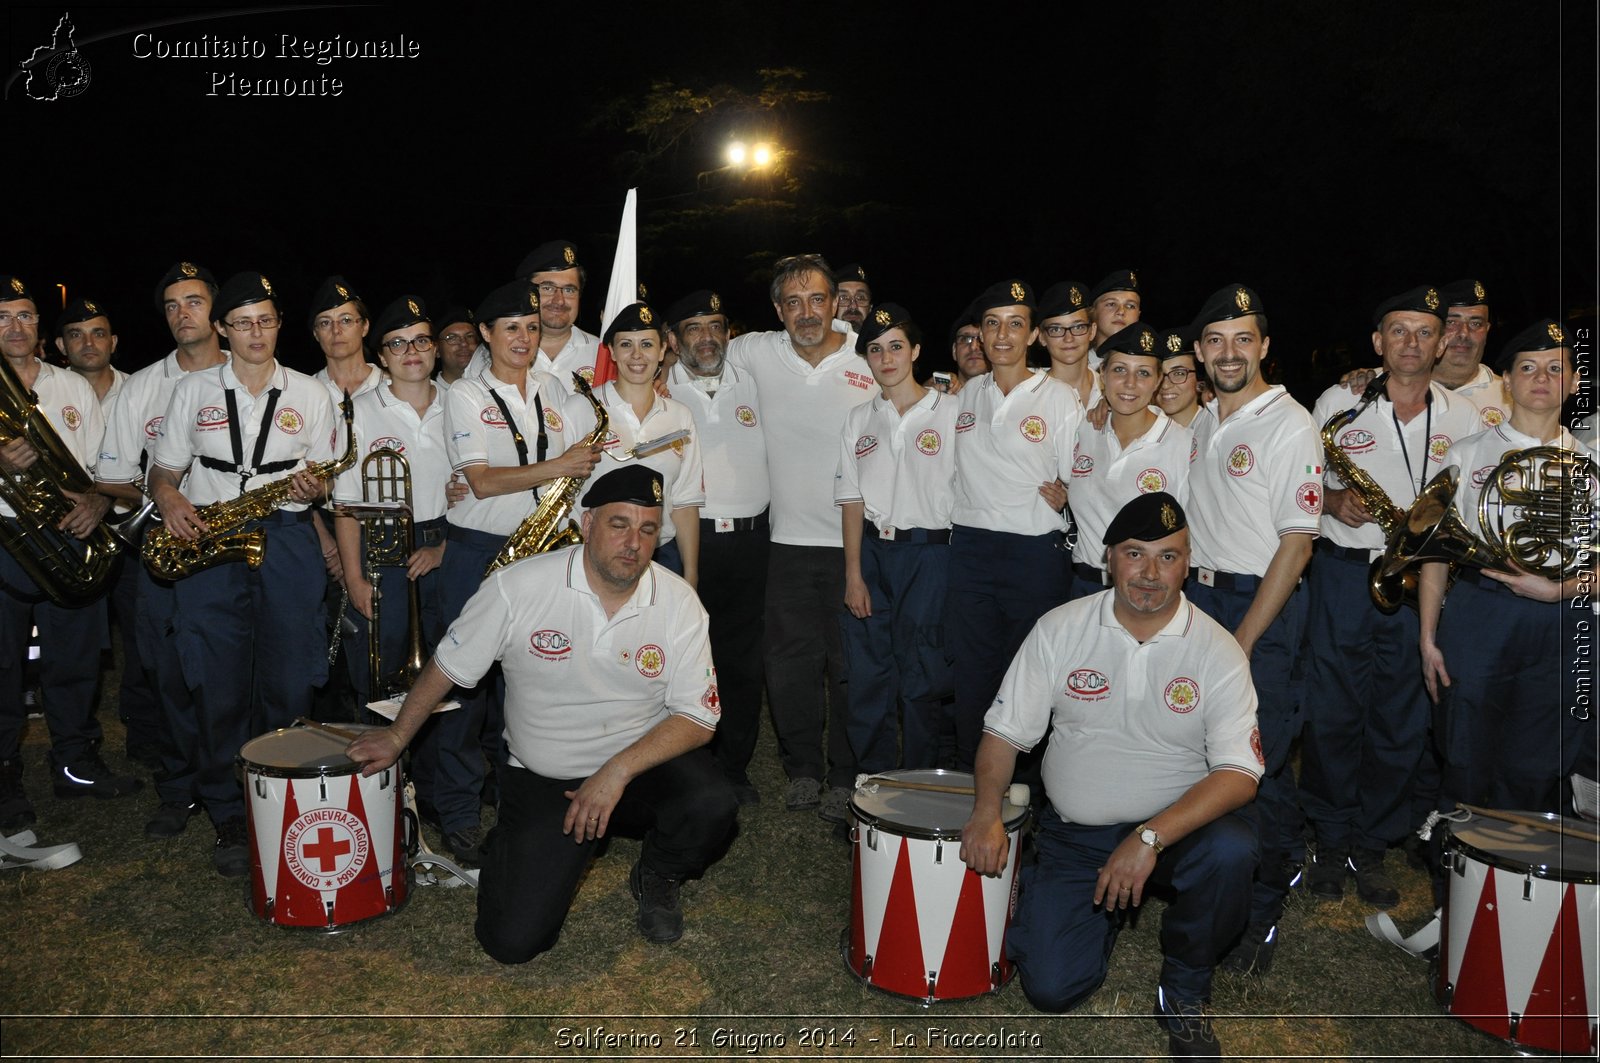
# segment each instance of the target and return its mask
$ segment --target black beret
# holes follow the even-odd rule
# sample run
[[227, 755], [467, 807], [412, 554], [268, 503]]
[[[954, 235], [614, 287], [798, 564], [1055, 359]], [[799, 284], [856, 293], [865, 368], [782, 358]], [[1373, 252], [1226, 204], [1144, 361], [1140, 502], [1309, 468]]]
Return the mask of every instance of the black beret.
[[1039, 300], [1036, 316], [1040, 321], [1089, 309], [1092, 301], [1089, 297], [1087, 288], [1079, 282], [1067, 281], [1053, 285], [1045, 291]]
[[218, 285], [214, 275], [204, 267], [188, 261], [180, 261], [172, 265], [162, 276], [156, 285], [155, 300], [157, 311], [164, 311], [166, 289], [177, 283], [189, 280], [197, 280], [203, 282], [210, 290], [216, 290]]
[[647, 507], [661, 506], [663, 501], [663, 480], [658, 472], [643, 464], [631, 463], [606, 473], [593, 481], [582, 498], [582, 505], [587, 509], [594, 509], [606, 504], [621, 502]]
[[318, 315], [348, 303], [357, 301], [361, 298], [340, 275], [331, 275], [323, 280], [314, 294], [308, 316], [308, 329], [314, 330], [315, 322]]
[[215, 323], [223, 320], [227, 314], [240, 307], [262, 301], [273, 301], [275, 310], [282, 313], [274, 287], [269, 279], [259, 272], [247, 271], [234, 274], [221, 287], [213, 303], [210, 319]]
[[977, 308], [977, 300], [973, 300], [951, 324], [949, 330], [949, 342], [953, 347], [960, 329], [970, 326], [975, 327], [980, 325], [981, 315]]
[[418, 295], [403, 295], [387, 305], [376, 318], [373, 332], [380, 339], [389, 332], [422, 323], [431, 323], [425, 303]]
[[648, 330], [662, 331], [662, 326], [652, 308], [642, 302], [635, 302], [622, 308], [604, 331], [602, 342], [608, 345], [619, 332], [630, 332]]
[[858, 263], [850, 263], [841, 267], [834, 272], [834, 279], [836, 284], [846, 282], [853, 282], [865, 284], [869, 284], [868, 277], [863, 266]]
[[1126, 291], [1139, 292], [1139, 288], [1136, 273], [1130, 269], [1112, 271], [1101, 279], [1089, 293], [1089, 299], [1092, 303], [1111, 291]]
[[1375, 329], [1380, 327], [1385, 316], [1390, 313], [1399, 312], [1416, 312], [1430, 314], [1444, 321], [1444, 315], [1439, 290], [1433, 286], [1424, 285], [1394, 296], [1379, 304], [1373, 314], [1373, 324]]
[[1516, 355], [1520, 353], [1551, 350], [1570, 345], [1570, 340], [1562, 326], [1555, 319], [1545, 318], [1536, 322], [1513, 337], [1503, 349], [1495, 365], [1496, 369], [1503, 372], [1511, 368]]
[[1026, 282], [1019, 279], [999, 281], [983, 291], [974, 301], [971, 308], [977, 321], [981, 322], [983, 314], [989, 310], [998, 307], [1021, 305], [1033, 309], [1036, 305], [1033, 290]]
[[1161, 350], [1158, 341], [1158, 335], [1155, 329], [1143, 322], [1137, 322], [1123, 328], [1105, 340], [1098, 343], [1096, 348], [1102, 359], [1107, 358], [1113, 351], [1159, 358]]
[[539, 245], [522, 260], [517, 269], [515, 276], [519, 279], [526, 279], [537, 273], [546, 272], [557, 272], [579, 267], [575, 245], [565, 240], [555, 240]]
[[1182, 506], [1174, 496], [1163, 490], [1137, 496], [1121, 508], [1104, 532], [1103, 543], [1108, 549], [1130, 539], [1146, 542], [1160, 540], [1186, 527], [1186, 517]]
[[1172, 328], [1159, 331], [1157, 338], [1157, 352], [1163, 360], [1186, 354], [1194, 355], [1194, 336], [1188, 328]]
[[456, 304], [452, 304], [441, 313], [432, 319], [437, 333], [442, 333], [451, 326], [458, 323], [466, 323], [475, 327], [474, 315], [467, 309]]
[[539, 312], [539, 295], [537, 287], [526, 279], [519, 279], [496, 288], [486, 295], [477, 307], [474, 317], [479, 324], [488, 324], [501, 317], [528, 316]]
[[21, 279], [13, 275], [0, 275], [0, 302], [26, 299], [34, 302], [31, 292]]
[[78, 298], [69, 303], [64, 309], [57, 321], [56, 335], [61, 336], [66, 325], [87, 321], [97, 317], [107, 317], [109, 324], [109, 315], [101, 303], [85, 298]]
[[894, 303], [875, 304], [867, 313], [862, 324], [857, 331], [855, 350], [858, 355], [865, 355], [871, 342], [890, 330], [897, 327], [904, 328], [912, 319], [908, 311], [903, 307]]
[[1265, 314], [1266, 310], [1259, 296], [1251, 289], [1241, 284], [1230, 284], [1213, 293], [1205, 302], [1189, 328], [1196, 334], [1207, 325], [1218, 321], [1231, 320], [1255, 314]]
[[1487, 306], [1489, 302], [1487, 290], [1481, 281], [1469, 278], [1455, 281], [1439, 289], [1439, 295], [1445, 308], [1481, 305]]
[[702, 289], [681, 297], [668, 308], [665, 323], [670, 326], [674, 326], [691, 317], [703, 316], [724, 313], [722, 300], [719, 294], [711, 290]]

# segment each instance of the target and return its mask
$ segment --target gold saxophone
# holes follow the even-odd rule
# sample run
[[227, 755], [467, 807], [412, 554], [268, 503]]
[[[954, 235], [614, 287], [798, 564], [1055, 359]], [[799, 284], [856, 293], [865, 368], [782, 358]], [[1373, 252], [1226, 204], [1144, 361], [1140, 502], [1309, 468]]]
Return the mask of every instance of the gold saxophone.
[[39, 410], [36, 394], [24, 387], [9, 363], [0, 357], [0, 443], [24, 437], [38, 454], [38, 461], [28, 470], [14, 474], [0, 474], [0, 495], [16, 515], [15, 523], [0, 520], [0, 546], [7, 550], [40, 590], [55, 603], [68, 608], [86, 604], [100, 595], [121, 542], [102, 521], [83, 541], [58, 530], [58, 525], [78, 504], [62, 491], [93, 492], [96, 486]]
[[[582, 477], [559, 477], [547, 485], [535, 510], [515, 529], [485, 572], [486, 576], [511, 563], [564, 546], [581, 542], [582, 538], [576, 523], [567, 518], [577, 501], [583, 482]], [[595, 398], [588, 383], [576, 371], [573, 375], [575, 388], [594, 407], [596, 422], [594, 429], [584, 440], [583, 446], [593, 446], [602, 441], [608, 430], [609, 416], [602, 404]], [[558, 527], [565, 518], [568, 525], [564, 528]]]
[[[222, 563], [243, 560], [252, 569], [259, 568], [265, 556], [266, 539], [264, 529], [243, 530], [247, 523], [265, 518], [291, 500], [291, 487], [295, 473], [229, 499], [204, 506], [197, 511], [200, 519], [208, 525], [208, 530], [195, 541], [183, 540], [163, 526], [148, 534], [142, 552], [143, 561], [155, 575], [170, 582]], [[325, 482], [353, 466], [356, 459], [352, 401], [346, 396], [340, 407], [345, 423], [346, 447], [343, 456], [328, 462], [307, 464], [302, 470]]]
[[[1321, 434], [1326, 464], [1360, 500], [1388, 539], [1405, 523], [1407, 514], [1390, 499], [1384, 490], [1369, 474], [1350, 459], [1336, 441], [1337, 433], [1360, 416], [1374, 401], [1383, 396], [1389, 374], [1385, 372], [1376, 377], [1366, 388], [1357, 406], [1334, 415], [1323, 426]], [[1414, 568], [1386, 573], [1383, 557], [1374, 560], [1369, 570], [1369, 594], [1377, 608], [1386, 614], [1392, 614], [1403, 604], [1416, 605], [1417, 574]]]

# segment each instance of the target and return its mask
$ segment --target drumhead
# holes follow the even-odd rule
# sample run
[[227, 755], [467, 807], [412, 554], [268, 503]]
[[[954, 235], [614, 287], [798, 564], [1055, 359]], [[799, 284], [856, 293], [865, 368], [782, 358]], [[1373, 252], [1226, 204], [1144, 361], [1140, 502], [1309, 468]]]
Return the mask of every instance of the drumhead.
[[[904, 789], [869, 782], [857, 788], [850, 803], [858, 821], [902, 836], [933, 839], [957, 838], [972, 814], [975, 799], [970, 795]], [[940, 769], [906, 769], [877, 773], [878, 777], [925, 784], [971, 787], [974, 781], [971, 773]], [[1028, 810], [1005, 801], [1002, 806], [1002, 821], [1008, 831], [1015, 829], [1026, 817]]]
[[[1463, 823], [1453, 824], [1447, 848], [1457, 849], [1484, 864], [1506, 870], [1564, 882], [1593, 883], [1600, 879], [1600, 846], [1586, 840], [1556, 832], [1479, 816]], [[1594, 832], [1594, 825], [1569, 817], [1562, 817], [1552, 813], [1518, 812], [1514, 814], [1553, 824], [1559, 823], [1588, 832]]]
[[[239, 760], [247, 767], [261, 774], [294, 777], [312, 777], [324, 774], [347, 774], [357, 770], [356, 764], [343, 754], [349, 743], [346, 739], [310, 727], [296, 727], [276, 730], [247, 741], [240, 749]], [[371, 729], [370, 725], [340, 724], [341, 730], [360, 731]]]

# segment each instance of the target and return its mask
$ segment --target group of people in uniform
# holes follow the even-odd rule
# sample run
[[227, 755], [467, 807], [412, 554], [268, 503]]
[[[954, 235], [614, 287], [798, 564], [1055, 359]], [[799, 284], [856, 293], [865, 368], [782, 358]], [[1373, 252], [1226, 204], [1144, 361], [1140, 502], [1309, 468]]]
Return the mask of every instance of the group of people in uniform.
[[[1070, 1009], [1100, 986], [1119, 926], [1148, 891], [1167, 896], [1156, 1012], [1176, 1056], [1218, 1054], [1207, 1010], [1215, 966], [1267, 972], [1286, 895], [1305, 869], [1313, 895], [1392, 907], [1400, 897], [1384, 862], [1428, 810], [1464, 800], [1554, 812], [1571, 771], [1594, 773], [1595, 727], [1564, 711], [1560, 614], [1593, 591], [1593, 559], [1568, 579], [1463, 566], [1449, 594], [1443, 561], [1422, 566], [1416, 608], [1383, 615], [1367, 601], [1366, 567], [1385, 550], [1388, 528], [1442, 469], [1459, 465], [1463, 516], [1505, 452], [1537, 447], [1594, 455], [1561, 426], [1562, 403], [1580, 383], [1572, 345], [1554, 320], [1527, 327], [1484, 366], [1492, 306], [1481, 282], [1415, 287], [1375, 308], [1372, 341], [1383, 376], [1329, 388], [1311, 413], [1261, 372], [1272, 340], [1263, 297], [1244, 283], [1219, 288], [1183, 328], [1152, 328], [1134, 270], [1044, 289], [1010, 277], [982, 291], [948, 329], [953, 373], [925, 374], [927, 334], [903, 304], [874, 299], [865, 268], [798, 254], [775, 262], [769, 292], [778, 327], [731, 336], [729, 309], [715, 289], [623, 307], [596, 337], [576, 327], [588, 277], [570, 241], [541, 245], [470, 312], [402, 294], [375, 315], [341, 276], [320, 285], [305, 322], [328, 364], [312, 378], [276, 357], [290, 309], [267, 276], [174, 263], [154, 289], [176, 347], [131, 377], [107, 366], [116, 335], [104, 308], [79, 299], [56, 324], [72, 372], [38, 359], [39, 303], [21, 279], [0, 277], [0, 351], [97, 491], [66, 491], [60, 530], [81, 538], [108, 514], [152, 500], [185, 568], [171, 579], [124, 558], [112, 600], [149, 708], [128, 717], [129, 739], [160, 758], [150, 836], [176, 837], [202, 808], [216, 827], [215, 867], [223, 876], [249, 873], [242, 793], [232, 763], [244, 740], [308, 714], [328, 671], [327, 611], [343, 607], [362, 647], [379, 599], [379, 658], [393, 670], [412, 637], [431, 654], [392, 725], [366, 732], [348, 752], [370, 774], [407, 755], [423, 809], [459, 861], [481, 866], [477, 935], [490, 956], [515, 964], [552, 947], [595, 845], [615, 829], [642, 832], [645, 847], [630, 877], [643, 936], [664, 943], [683, 933], [679, 884], [705, 871], [730, 844], [738, 807], [762, 800], [748, 774], [765, 695], [785, 775], [784, 807], [843, 824], [858, 773], [939, 766], [975, 773], [977, 795], [961, 856], [978, 873], [996, 873], [1007, 857], [999, 800], [1014, 776], [1043, 781], [1039, 823], [1008, 944], [1029, 1000], [1049, 1011]], [[0, 826], [16, 830], [36, 815], [21, 786], [22, 648], [37, 622], [55, 793], [123, 797], [140, 786], [101, 760], [93, 706], [107, 603], [52, 603], [8, 550], [0, 553]], [[410, 553], [372, 564], [373, 455], [404, 459]], [[494, 562], [548, 512], [544, 541], [576, 518], [583, 540], [496, 570]], [[23, 484], [40, 454], [21, 436], [0, 445], [0, 473]], [[375, 698], [363, 653], [348, 653], [357, 699]], [[408, 631], [402, 591], [417, 598], [421, 632]], [[479, 825], [486, 793], [499, 812], [487, 838]], [[1479, 638], [1491, 614], [1506, 638]], [[273, 545], [251, 558], [254, 532]]]

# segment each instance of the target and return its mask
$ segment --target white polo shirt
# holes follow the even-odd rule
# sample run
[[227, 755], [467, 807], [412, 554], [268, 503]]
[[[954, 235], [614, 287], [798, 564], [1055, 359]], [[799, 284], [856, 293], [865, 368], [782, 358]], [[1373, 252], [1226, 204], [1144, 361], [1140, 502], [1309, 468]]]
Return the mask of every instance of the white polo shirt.
[[610, 619], [586, 580], [582, 545], [533, 557], [489, 574], [436, 648], [434, 660], [452, 681], [465, 688], [475, 685], [498, 659], [506, 679], [505, 733], [513, 763], [550, 779], [586, 778], [668, 716], [677, 714], [707, 729], [715, 729], [721, 712], [708, 635], [708, 618], [692, 588], [671, 572], [652, 563], [642, 576], [632, 597]]
[[1114, 616], [1114, 591], [1109, 590], [1056, 607], [1037, 622], [1012, 661], [983, 727], [1023, 752], [1032, 749], [1048, 730], [1054, 731], [1041, 768], [1046, 792], [1061, 819], [1080, 825], [1106, 825], [1146, 819], [1165, 809], [1214, 769], [1237, 770], [1259, 780], [1264, 767], [1257, 724], [1257, 700], [1246, 659], [1232, 635], [1182, 596], [1174, 617], [1157, 635], [1141, 645]]
[[1059, 478], [1064, 485], [1070, 482], [1074, 440], [1085, 413], [1075, 390], [1039, 370], [1002, 395], [991, 373], [973, 379], [958, 393], [959, 411], [956, 423], [957, 473], [953, 518], [954, 524], [1031, 536], [1064, 530], [1067, 519], [1052, 509], [1039, 492], [1040, 485]]
[[706, 502], [702, 509], [702, 519], [755, 517], [767, 509], [771, 497], [766, 443], [755, 378], [726, 362], [712, 394], [706, 383], [692, 374], [679, 362], [669, 371], [668, 382], [673, 398], [688, 408], [695, 422], [705, 476]]
[[[688, 408], [674, 400], [655, 395], [651, 406], [642, 420], [636, 416], [631, 405], [616, 392], [614, 383], [608, 382], [594, 394], [606, 409], [609, 417], [608, 430], [602, 445], [602, 458], [590, 479], [596, 479], [627, 464], [642, 464], [660, 473], [663, 481], [663, 515], [658, 546], [675, 540], [677, 529], [670, 518], [674, 508], [705, 505], [705, 494], [702, 458], [694, 420]], [[688, 430], [688, 437], [642, 457], [624, 458], [626, 452], [641, 441], [653, 440], [681, 430]], [[595, 424], [592, 407], [580, 397], [581, 411], [575, 411], [576, 438], [591, 433]], [[583, 509], [581, 502], [574, 508], [574, 517], [579, 517]]]
[[[535, 397], [542, 406], [547, 440], [546, 461], [559, 456], [582, 436], [571, 422], [577, 410], [570, 402], [578, 401], [593, 415], [588, 403], [548, 374], [529, 371], [526, 379], [527, 397], [525, 401], [516, 385], [499, 380], [487, 369], [461, 377], [444, 397], [447, 451], [453, 471], [472, 465], [515, 468], [520, 462], [512, 431], [495, 396], [499, 396], [521, 432], [527, 449], [526, 464], [538, 463]], [[534, 491], [522, 491], [479, 499], [469, 490], [465, 498], [447, 511], [447, 519], [454, 526], [508, 536], [537, 505]]]
[[787, 545], [842, 547], [840, 521], [833, 503], [833, 483], [839, 439], [848, 410], [870, 399], [878, 390], [864, 359], [854, 352], [855, 334], [844, 321], [832, 320], [832, 330], [844, 336], [840, 348], [813, 367], [795, 351], [785, 330], [740, 335], [728, 343], [728, 360], [755, 379], [766, 429], [771, 502], [771, 541]]
[[413, 520], [419, 523], [443, 517], [447, 510], [446, 487], [453, 471], [446, 446], [445, 418], [442, 392], [435, 387], [428, 410], [420, 417], [410, 403], [395, 396], [388, 381], [354, 399], [354, 424], [359, 458], [353, 467], [340, 475], [334, 484], [334, 501], [353, 505], [363, 501], [362, 463], [371, 453], [386, 448], [396, 450], [407, 462], [412, 488]]
[[1079, 530], [1072, 560], [1105, 570], [1104, 532], [1121, 508], [1138, 495], [1166, 490], [1186, 506], [1193, 434], [1157, 410], [1155, 423], [1123, 449], [1110, 417], [1099, 430], [1086, 420], [1079, 426], [1069, 485], [1069, 505]]
[[[374, 390], [387, 379], [387, 374], [380, 366], [369, 363], [367, 376], [351, 394], [352, 400]], [[313, 376], [326, 386], [336, 410], [345, 393], [332, 382], [328, 370], [325, 366]]]
[[[105, 434], [105, 421], [99, 400], [90, 384], [77, 373], [34, 359], [38, 374], [33, 387], [40, 410], [68, 451], [88, 476], [94, 472]], [[0, 500], [0, 515], [13, 518], [17, 513], [5, 502]]]
[[[1396, 429], [1393, 405], [1386, 396], [1377, 400], [1334, 436], [1344, 454], [1377, 482], [1392, 503], [1404, 513], [1416, 499], [1419, 489], [1444, 468], [1445, 455], [1453, 443], [1478, 431], [1478, 412], [1472, 404], [1435, 382], [1429, 385], [1432, 400], [1427, 409]], [[1368, 549], [1370, 559], [1385, 550], [1386, 536], [1381, 526], [1373, 522], [1354, 529], [1325, 512], [1321, 520], [1321, 534], [1339, 547]], [[1326, 390], [1317, 402], [1312, 417], [1319, 426], [1361, 401], [1358, 395], [1353, 403], [1350, 390], [1337, 385]], [[1347, 486], [1329, 469], [1325, 470], [1325, 485], [1338, 490]]]
[[[592, 385], [594, 381], [594, 368], [600, 342], [599, 338], [574, 326], [570, 332], [568, 341], [553, 359], [540, 349], [536, 353], [530, 369], [554, 376], [568, 392], [577, 393], [571, 377], [574, 372], [580, 373], [586, 382]], [[491, 359], [487, 345], [480, 342], [462, 378], [475, 377], [490, 365]]]
[[[250, 490], [289, 476], [309, 463], [327, 461], [344, 452], [344, 423], [330, 401], [328, 388], [313, 378], [278, 364], [266, 388], [253, 397], [235, 375], [230, 361], [185, 375], [177, 383], [167, 410], [159, 426], [151, 461], [173, 472], [189, 471], [184, 493], [196, 506], [236, 498], [242, 493], [238, 474], [209, 468], [196, 459], [202, 456], [250, 467], [271, 387], [280, 389], [261, 462], [295, 461], [290, 469], [251, 475], [242, 490]], [[240, 420], [241, 453], [237, 458], [232, 451], [226, 393], [233, 390]], [[280, 508], [296, 512], [306, 509], [306, 504], [290, 502]]]
[[1476, 374], [1472, 380], [1454, 390], [1454, 394], [1465, 397], [1478, 412], [1480, 429], [1492, 428], [1506, 421], [1510, 415], [1510, 400], [1504, 389], [1502, 378], [1491, 371], [1487, 366], [1480, 363]]
[[1207, 406], [1213, 417], [1194, 421], [1196, 452], [1190, 473], [1190, 499], [1186, 509], [1191, 532], [1193, 565], [1228, 573], [1264, 575], [1284, 533], [1299, 532], [1318, 534], [1321, 519], [1323, 458], [1320, 436], [1308, 412], [1290, 397], [1284, 386], [1274, 385], [1219, 424], [1215, 400]]
[[[1444, 465], [1459, 465], [1459, 484], [1454, 504], [1463, 522], [1475, 537], [1484, 538], [1478, 516], [1479, 501], [1490, 475], [1508, 453], [1546, 445], [1554, 446], [1595, 459], [1600, 455], [1593, 444], [1579, 441], [1565, 428], [1548, 444], [1515, 429], [1508, 420], [1502, 424], [1467, 437], [1456, 444], [1445, 456]], [[1522, 506], [1509, 506], [1503, 519], [1507, 525], [1522, 519]], [[1574, 506], [1574, 517], [1581, 515], [1581, 507]], [[1588, 540], [1592, 544], [1597, 540], [1592, 537]]]
[[892, 402], [880, 395], [850, 410], [841, 436], [834, 490], [834, 503], [864, 502], [866, 518], [881, 529], [948, 529], [954, 507], [955, 457], [955, 426], [959, 405], [956, 398], [931, 389], [902, 416]]

